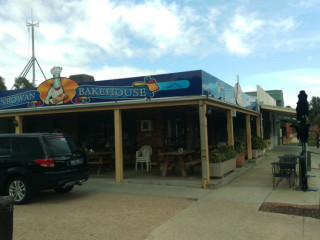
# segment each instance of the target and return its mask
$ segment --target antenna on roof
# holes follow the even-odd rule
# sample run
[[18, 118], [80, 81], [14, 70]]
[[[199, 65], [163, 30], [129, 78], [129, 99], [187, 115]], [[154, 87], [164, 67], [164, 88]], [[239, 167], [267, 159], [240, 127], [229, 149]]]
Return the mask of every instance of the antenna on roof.
[[34, 43], [34, 27], [39, 27], [39, 21], [35, 22], [33, 20], [33, 14], [31, 9], [31, 23], [30, 21], [26, 21], [26, 25], [28, 28], [29, 30], [31, 27], [32, 33], [32, 56], [25, 67], [21, 73], [19, 77], [23, 77], [25, 78], [32, 66], [33, 74], [32, 83], [35, 87], [35, 62], [36, 62], [43, 75], [46, 81], [46, 78], [35, 56]]

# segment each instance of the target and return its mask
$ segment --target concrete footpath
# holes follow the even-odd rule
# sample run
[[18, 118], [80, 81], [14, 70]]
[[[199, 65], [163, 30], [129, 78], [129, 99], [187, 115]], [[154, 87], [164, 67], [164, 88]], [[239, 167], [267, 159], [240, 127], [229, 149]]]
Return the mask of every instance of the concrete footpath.
[[[320, 239], [320, 220], [312, 218], [275, 213], [263, 212], [258, 210], [263, 203], [267, 202], [280, 205], [290, 204], [303, 207], [310, 206], [319, 208], [319, 191], [315, 192], [305, 192], [290, 189], [287, 180], [282, 180], [274, 191], [272, 185], [271, 162], [278, 161], [278, 156], [289, 154], [299, 154], [302, 147], [294, 146], [285, 146], [281, 147], [277, 147], [270, 151], [267, 151], [264, 157], [258, 160], [256, 164], [251, 169], [228, 185], [216, 190], [207, 190], [208, 194], [202, 197], [196, 202], [154, 230], [146, 239], [150, 240], [165, 239], [220, 239], [310, 239]], [[320, 159], [319, 155], [312, 154], [312, 170], [307, 174], [315, 176], [308, 179], [309, 187], [315, 187], [320, 188], [320, 172], [319, 167]], [[315, 148], [311, 147], [308, 149], [316, 152]]]
[[[57, 240], [90, 239], [94, 240], [105, 239], [114, 239], [183, 240], [201, 239], [205, 240], [242, 239], [271, 239], [310, 240], [320, 238], [320, 220], [314, 218], [259, 211], [260, 206], [266, 202], [274, 204], [319, 207], [320, 190], [316, 192], [305, 192], [290, 189], [288, 183], [285, 179], [273, 190], [272, 183], [271, 162], [278, 160], [278, 156], [289, 154], [300, 154], [301, 148], [296, 145], [279, 147], [266, 152], [265, 156], [259, 159], [240, 175], [236, 174], [227, 176], [228, 182], [224, 184], [219, 183], [220, 189], [203, 189], [199, 187], [188, 187], [181, 185], [177, 186], [163, 185], [147, 182], [135, 183], [131, 182], [115, 183], [113, 179], [99, 178], [91, 178], [83, 186], [75, 188], [72, 192], [62, 195], [56, 194], [52, 191], [48, 191], [38, 194], [31, 203], [23, 206], [15, 206], [14, 215], [14, 239], [39, 240], [48, 239]], [[308, 179], [309, 187], [315, 187], [320, 188], [320, 155], [312, 154], [312, 171], [307, 174], [315, 176]], [[315, 148], [308, 149], [316, 152]]]

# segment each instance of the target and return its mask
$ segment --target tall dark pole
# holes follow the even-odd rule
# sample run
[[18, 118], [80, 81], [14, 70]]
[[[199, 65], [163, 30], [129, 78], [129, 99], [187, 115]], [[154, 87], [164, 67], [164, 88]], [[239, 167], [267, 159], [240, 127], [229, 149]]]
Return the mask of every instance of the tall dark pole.
[[306, 145], [308, 141], [308, 137], [309, 127], [307, 121], [308, 121], [309, 111], [309, 105], [307, 99], [307, 95], [304, 90], [303, 90], [299, 92], [297, 106], [296, 108], [298, 125], [297, 134], [298, 139], [301, 141], [302, 146], [302, 150], [299, 161], [300, 173], [300, 186], [301, 190], [305, 191], [309, 188], [308, 187], [306, 172]]
[[306, 191], [310, 189], [308, 187], [306, 161], [307, 155], [307, 151], [306, 147], [308, 142], [309, 131], [310, 125], [308, 122], [309, 110], [309, 104], [307, 100], [308, 95], [306, 94], [304, 90], [301, 90], [298, 96], [298, 100], [296, 109], [298, 125], [297, 128], [297, 136], [300, 141], [301, 141], [302, 147], [302, 151], [300, 155], [299, 161], [300, 177], [299, 175], [300, 185], [300, 189], [304, 191]]

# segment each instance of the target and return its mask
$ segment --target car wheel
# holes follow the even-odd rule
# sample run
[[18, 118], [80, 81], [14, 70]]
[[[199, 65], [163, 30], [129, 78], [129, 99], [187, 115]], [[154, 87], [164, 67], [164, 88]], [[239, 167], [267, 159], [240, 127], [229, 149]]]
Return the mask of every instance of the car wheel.
[[13, 203], [16, 204], [23, 204], [30, 200], [31, 196], [31, 191], [28, 184], [24, 178], [20, 177], [15, 177], [9, 180], [7, 187], [7, 193], [8, 195], [13, 197]]
[[64, 188], [57, 188], [53, 189], [56, 191], [54, 192], [61, 193], [67, 193], [71, 191], [73, 189], [74, 185], [73, 186], [69, 186]]

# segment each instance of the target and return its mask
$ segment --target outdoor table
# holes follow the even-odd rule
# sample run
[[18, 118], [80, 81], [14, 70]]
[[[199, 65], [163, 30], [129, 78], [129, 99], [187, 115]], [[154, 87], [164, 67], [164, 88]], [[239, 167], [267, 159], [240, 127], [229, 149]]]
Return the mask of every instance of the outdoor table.
[[273, 189], [275, 189], [275, 188], [278, 184], [280, 182], [284, 179], [287, 179], [290, 188], [294, 186], [296, 181], [297, 176], [296, 171], [296, 166], [297, 162], [291, 161], [281, 161], [277, 162], [273, 162], [271, 163], [272, 167], [273, 181]]
[[97, 166], [97, 175], [100, 175], [101, 170], [102, 166], [108, 164], [111, 169], [113, 165], [112, 161], [112, 157], [114, 153], [110, 151], [106, 151], [104, 152], [89, 152], [87, 153], [88, 165], [95, 166]]
[[297, 159], [300, 157], [298, 155], [290, 154], [286, 154], [288, 155], [284, 155], [277, 157], [279, 158], [279, 162], [288, 162], [297, 163]]
[[188, 159], [191, 163], [192, 159], [192, 154], [196, 151], [192, 150], [186, 150], [182, 151], [176, 151], [164, 152], [159, 155], [165, 156], [164, 157], [164, 165], [162, 171], [162, 175], [163, 177], [166, 176], [168, 165], [173, 163], [174, 164], [178, 163], [178, 166], [180, 170], [182, 176], [187, 176], [185, 168], [185, 164], [187, 161]]

